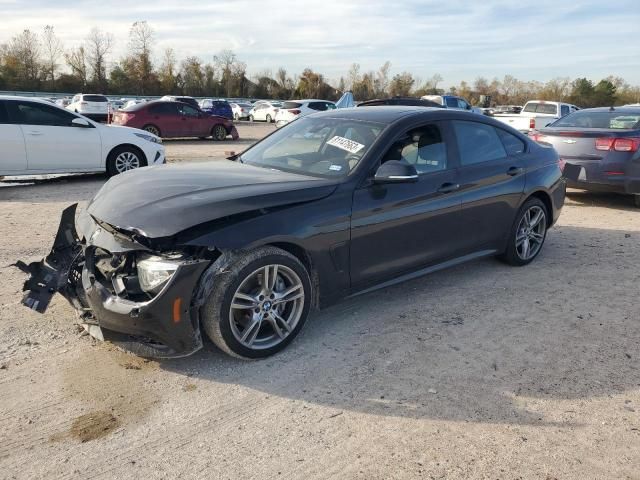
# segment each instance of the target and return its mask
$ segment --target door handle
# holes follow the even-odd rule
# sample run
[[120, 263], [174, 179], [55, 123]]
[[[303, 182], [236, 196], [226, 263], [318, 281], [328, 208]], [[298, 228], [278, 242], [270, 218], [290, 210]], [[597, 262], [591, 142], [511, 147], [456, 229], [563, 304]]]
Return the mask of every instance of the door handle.
[[524, 168], [520, 167], [510, 167], [507, 172], [507, 175], [512, 176], [516, 176], [520, 175], [524, 173]]
[[36, 131], [30, 131], [26, 133], [29, 135], [36, 136], [44, 134], [42, 132]]
[[448, 182], [443, 184], [442, 184], [438, 190], [439, 193], [450, 193], [459, 189], [461, 185]]

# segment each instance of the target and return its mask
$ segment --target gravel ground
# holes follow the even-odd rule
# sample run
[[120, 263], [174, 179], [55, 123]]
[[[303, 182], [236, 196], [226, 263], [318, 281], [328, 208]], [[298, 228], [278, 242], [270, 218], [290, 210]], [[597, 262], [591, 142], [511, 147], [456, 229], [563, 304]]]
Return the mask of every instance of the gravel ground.
[[[126, 354], [81, 334], [71, 308], [58, 297], [44, 316], [19, 306], [24, 275], [9, 265], [17, 259], [39, 260], [51, 246], [61, 210], [70, 203], [87, 201], [105, 180], [99, 176], [85, 176], [0, 187], [0, 234], [3, 238], [0, 268], [0, 478], [167, 478], [263, 479], [267, 478], [342, 479], [424, 478], [499, 479], [640, 479], [640, 331], [638, 299], [640, 244], [640, 214], [626, 197], [573, 192], [540, 257], [528, 267], [512, 268], [488, 258], [351, 300], [312, 315], [300, 337], [284, 352], [267, 360], [247, 362], [230, 359], [206, 341], [204, 350], [186, 359], [156, 362]], [[167, 141], [168, 156], [172, 161], [220, 158], [225, 150], [238, 149], [235, 142]], [[271, 125], [240, 125], [240, 134], [245, 144], [273, 129]]]

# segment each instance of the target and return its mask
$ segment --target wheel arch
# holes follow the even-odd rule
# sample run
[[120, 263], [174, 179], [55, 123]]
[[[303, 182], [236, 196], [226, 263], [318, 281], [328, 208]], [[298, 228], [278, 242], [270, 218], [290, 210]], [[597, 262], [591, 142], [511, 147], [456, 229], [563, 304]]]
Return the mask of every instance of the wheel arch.
[[536, 198], [543, 202], [547, 210], [547, 227], [549, 228], [553, 223], [553, 203], [551, 197], [549, 193], [543, 190], [537, 190], [532, 192], [523, 200], [522, 205], [531, 198]]

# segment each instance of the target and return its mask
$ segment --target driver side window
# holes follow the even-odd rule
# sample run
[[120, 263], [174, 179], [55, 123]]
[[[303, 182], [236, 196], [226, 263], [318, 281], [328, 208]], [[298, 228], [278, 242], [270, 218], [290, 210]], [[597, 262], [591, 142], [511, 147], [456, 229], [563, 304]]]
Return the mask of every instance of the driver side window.
[[435, 124], [428, 124], [408, 131], [406, 136], [395, 142], [383, 158], [382, 163], [389, 160], [400, 160], [414, 165], [419, 174], [431, 173], [447, 169], [447, 149], [439, 126]]

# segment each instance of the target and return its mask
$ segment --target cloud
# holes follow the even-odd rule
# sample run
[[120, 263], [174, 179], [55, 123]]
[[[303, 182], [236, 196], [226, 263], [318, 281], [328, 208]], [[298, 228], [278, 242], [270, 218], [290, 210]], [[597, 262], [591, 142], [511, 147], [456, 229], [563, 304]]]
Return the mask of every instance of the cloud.
[[351, 63], [360, 63], [363, 71], [377, 68], [389, 59], [393, 72], [408, 71], [423, 79], [437, 72], [444, 76], [446, 85], [483, 76], [491, 78], [510, 74], [523, 79], [547, 80], [557, 76], [586, 76], [598, 79], [612, 74], [622, 76], [632, 83], [640, 83], [640, 58], [635, 47], [640, 15], [635, 0], [618, 0], [612, 9], [599, 0], [567, 4], [552, 0], [538, 0], [533, 8], [525, 3], [503, 0], [473, 2], [460, 0], [436, 1], [330, 0], [293, 2], [276, 0], [220, 0], [210, 3], [183, 0], [179, 2], [160, 0], [144, 5], [122, 0], [113, 0], [98, 9], [94, 1], [0, 0], [3, 22], [0, 43], [26, 28], [39, 32], [46, 24], [52, 24], [68, 48], [79, 43], [94, 25], [114, 34], [117, 43], [112, 56], [115, 61], [126, 53], [128, 30], [135, 20], [147, 20], [156, 33], [156, 55], [159, 60], [163, 48], [173, 47], [179, 57], [195, 55], [208, 62], [221, 49], [231, 48], [247, 64], [250, 73], [283, 66], [293, 73], [309, 67], [319, 70], [331, 79], [346, 74]]

